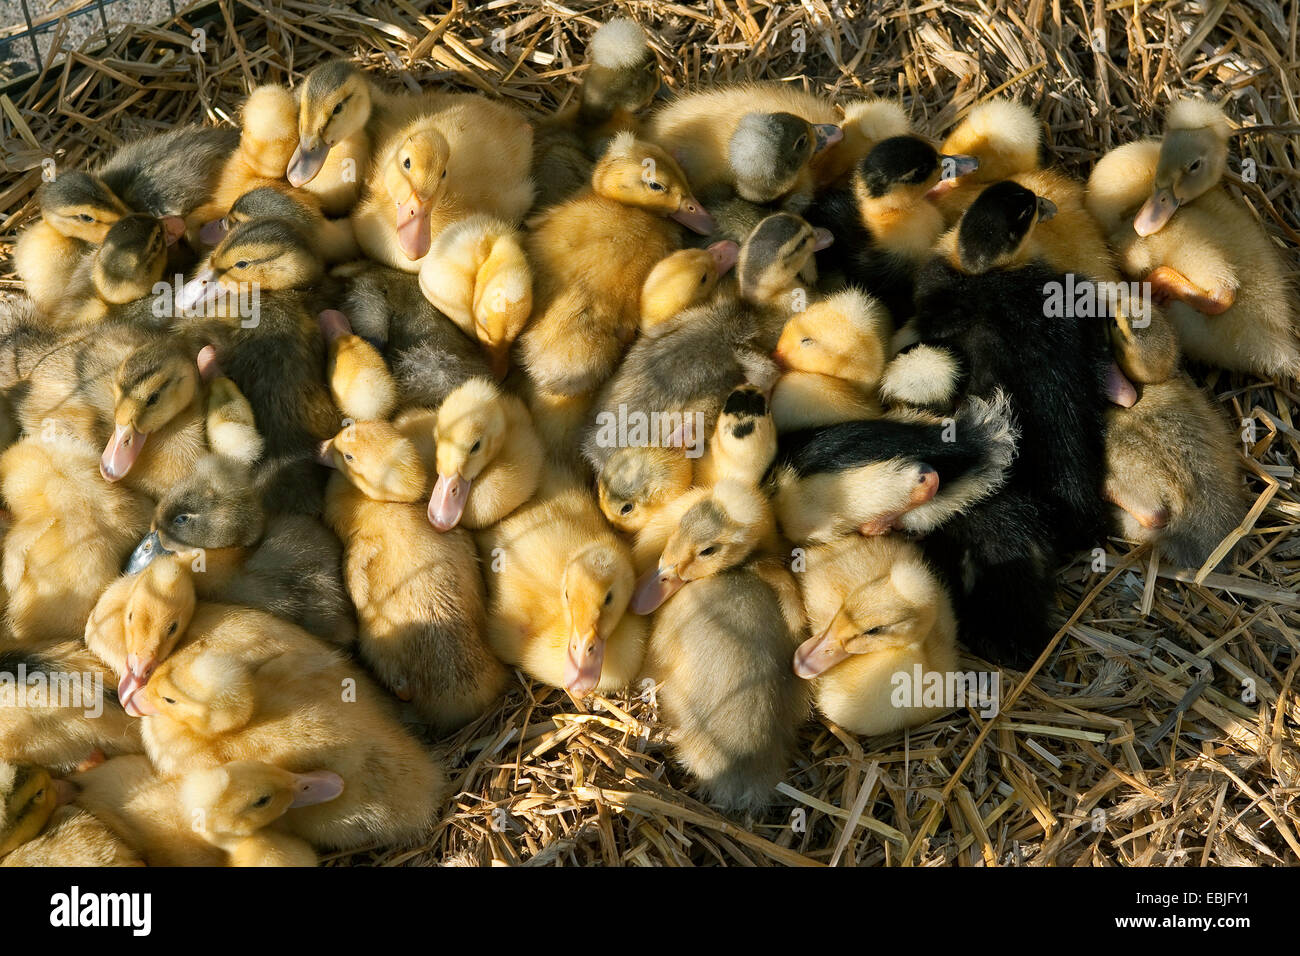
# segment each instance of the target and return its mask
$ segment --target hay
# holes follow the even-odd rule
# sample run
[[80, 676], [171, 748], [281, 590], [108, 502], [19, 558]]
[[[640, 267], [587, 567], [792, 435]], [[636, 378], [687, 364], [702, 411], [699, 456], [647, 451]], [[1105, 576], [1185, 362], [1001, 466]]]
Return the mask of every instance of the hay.
[[[1001, 714], [989, 721], [966, 709], [907, 734], [860, 740], [825, 722], [810, 723], [773, 809], [758, 820], [727, 819], [691, 797], [684, 775], [670, 763], [651, 688], [582, 703], [523, 679], [498, 709], [438, 747], [453, 761], [457, 795], [440, 825], [416, 848], [377, 848], [330, 861], [367, 864], [890, 865], [1263, 865], [1300, 863], [1300, 816], [1297, 811], [1300, 542], [1300, 497], [1293, 480], [1300, 455], [1294, 386], [1213, 372], [1205, 380], [1232, 422], [1254, 421], [1258, 440], [1243, 451], [1256, 504], [1240, 530], [1243, 557], [1225, 573], [1199, 574], [1166, 567], [1148, 550], [1110, 541], [1103, 573], [1084, 555], [1060, 574], [1061, 630], [1029, 673], [1004, 672]], [[585, 42], [597, 23], [622, 12], [645, 24], [671, 89], [756, 77], [787, 79], [836, 98], [869, 93], [899, 98], [921, 131], [940, 135], [979, 100], [1001, 93], [1025, 99], [1048, 123], [1056, 161], [1080, 177], [1106, 148], [1157, 131], [1169, 95], [1188, 90], [1231, 99], [1230, 114], [1245, 127], [1234, 136], [1229, 181], [1300, 265], [1297, 81], [1298, 5], [1266, 0], [1203, 3], [937, 2], [896, 7], [855, 2], [615, 3], [498, 0], [473, 6], [389, 0], [352, 10], [297, 0], [261, 7], [225, 0], [190, 6], [173, 22], [129, 29], [44, 64], [40, 74], [2, 93], [0, 289], [14, 291], [7, 246], [33, 213], [41, 159], [53, 156], [62, 169], [89, 162], [131, 135], [188, 121], [229, 122], [255, 82], [295, 80], [323, 57], [345, 55], [406, 84], [444, 83], [501, 95], [532, 111], [551, 111], [573, 98]], [[206, 53], [190, 52], [194, 28], [205, 30]], [[1254, 163], [1254, 181], [1240, 181], [1244, 161]]]

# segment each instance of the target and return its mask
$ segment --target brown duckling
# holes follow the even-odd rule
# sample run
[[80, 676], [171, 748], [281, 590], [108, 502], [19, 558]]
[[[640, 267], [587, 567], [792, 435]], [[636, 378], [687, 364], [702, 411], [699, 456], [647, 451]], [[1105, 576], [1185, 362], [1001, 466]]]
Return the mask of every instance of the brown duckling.
[[69, 803], [75, 796], [75, 787], [67, 781], [53, 777], [45, 768], [30, 764], [0, 762], [0, 867], [85, 867], [134, 866], [143, 864], [118, 836], [91, 814]]

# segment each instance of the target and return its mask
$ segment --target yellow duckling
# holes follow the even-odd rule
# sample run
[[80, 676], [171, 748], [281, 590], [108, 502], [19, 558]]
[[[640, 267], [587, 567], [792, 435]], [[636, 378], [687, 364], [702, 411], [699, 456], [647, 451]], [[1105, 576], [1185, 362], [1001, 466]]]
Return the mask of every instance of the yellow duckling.
[[453, 224], [438, 234], [419, 268], [419, 286], [426, 299], [486, 350], [495, 377], [503, 379], [509, 367], [510, 349], [531, 314], [533, 306], [533, 276], [523, 248], [523, 234], [518, 228], [499, 218], [478, 213]]
[[598, 474], [597, 490], [600, 509], [613, 526], [622, 531], [632, 533], [640, 532], [654, 516], [680, 498], [692, 485], [695, 466], [680, 448], [645, 446], [616, 448], [603, 463]]
[[1114, 149], [1099, 161], [1088, 182], [1088, 206], [1107, 230], [1125, 275], [1150, 283], [1157, 303], [1166, 305], [1186, 356], [1218, 366], [1269, 376], [1300, 376], [1300, 346], [1297, 342], [1290, 278], [1278, 249], [1250, 213], [1219, 185], [1226, 165], [1229, 127], [1221, 108], [1200, 100], [1183, 98], [1170, 107], [1164, 140], [1146, 139]]
[[737, 263], [740, 250], [738, 244], [729, 240], [722, 240], [702, 249], [695, 248], [683, 249], [668, 255], [651, 269], [642, 286], [640, 304], [640, 333], [653, 335], [668, 328], [668, 322], [683, 311], [706, 302], [717, 287], [719, 282]]
[[828, 718], [853, 733], [871, 735], [920, 725], [944, 713], [949, 708], [895, 704], [898, 673], [911, 679], [917, 666], [923, 674], [947, 674], [957, 670], [956, 621], [945, 588], [926, 564], [917, 545], [900, 536], [849, 537], [808, 550], [806, 572], [799, 577], [812, 636], [794, 654], [794, 673], [811, 682], [815, 704]]
[[892, 324], [891, 315], [878, 301], [855, 289], [848, 289], [813, 305], [787, 322], [772, 356], [783, 370], [772, 391], [772, 414], [778, 431], [789, 431], [857, 419], [877, 417], [882, 413], [877, 393], [888, 355]]
[[990, 100], [972, 107], [963, 120], [949, 134], [941, 146], [942, 154], [974, 157], [978, 162], [957, 176], [944, 178], [930, 190], [929, 198], [936, 203], [949, 226], [956, 223], [964, 211], [987, 185], [1041, 168], [1044, 162], [1043, 125], [1026, 105], [1009, 100]]
[[327, 487], [325, 518], [344, 543], [344, 576], [359, 618], [358, 647], [362, 658], [381, 681], [403, 699], [411, 701], [440, 732], [451, 731], [480, 716], [501, 697], [508, 675], [484, 643], [484, 595], [473, 541], [465, 531], [443, 533], [430, 527], [422, 506], [429, 480], [415, 445], [392, 425], [372, 420], [348, 426], [328, 443], [327, 454], [339, 472]]
[[841, 140], [815, 157], [814, 164], [820, 186], [845, 181], [860, 162], [876, 145], [886, 139], [909, 134], [912, 126], [899, 103], [881, 98], [868, 98], [847, 103], [843, 108], [843, 118], [838, 122], [842, 133]]
[[44, 768], [29, 764], [0, 763], [0, 867], [67, 866], [134, 866], [142, 863], [117, 836], [89, 813], [70, 804], [76, 789], [66, 781], [54, 778]]
[[142, 214], [128, 214], [114, 224], [99, 247], [85, 254], [71, 276], [68, 286], [51, 315], [52, 323], [58, 326], [86, 326], [101, 322], [115, 311], [114, 306], [123, 306], [148, 296], [165, 273], [168, 256], [166, 230], [162, 220]]
[[471, 94], [447, 95], [436, 109], [421, 115], [378, 144], [365, 195], [352, 214], [353, 227], [361, 249], [374, 260], [394, 268], [416, 273], [434, 238], [453, 223], [479, 212], [516, 223], [531, 206], [534, 188], [529, 175], [533, 129], [514, 108]]
[[579, 698], [591, 692], [606, 693], [624, 688], [637, 674], [642, 664], [647, 628], [644, 619], [625, 613], [634, 587], [634, 573], [628, 548], [605, 522], [586, 488], [574, 486], [529, 504], [479, 535], [479, 549], [490, 569], [485, 576], [489, 592], [488, 641], [497, 656], [547, 684], [564, 688]]

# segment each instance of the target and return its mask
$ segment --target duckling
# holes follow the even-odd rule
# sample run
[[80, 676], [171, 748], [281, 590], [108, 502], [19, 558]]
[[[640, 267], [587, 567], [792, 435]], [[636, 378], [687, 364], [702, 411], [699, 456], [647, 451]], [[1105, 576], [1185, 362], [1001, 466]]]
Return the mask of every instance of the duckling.
[[326, 376], [335, 404], [345, 418], [356, 420], [375, 420], [389, 418], [397, 402], [397, 387], [382, 356], [373, 344], [353, 333], [348, 317], [338, 310], [324, 310], [318, 317], [328, 353]]
[[786, 84], [748, 83], [714, 88], [679, 97], [650, 116], [646, 137], [677, 158], [690, 183], [701, 192], [720, 185], [731, 189], [743, 199], [758, 203], [775, 203], [792, 212], [799, 212], [810, 203], [817, 180], [811, 167], [814, 157], [843, 138], [838, 117], [830, 102]]
[[647, 630], [644, 619], [625, 613], [635, 584], [630, 549], [605, 522], [587, 488], [574, 485], [527, 504], [478, 536], [480, 553], [493, 556], [494, 572], [485, 575], [489, 595], [487, 640], [498, 657], [539, 680], [580, 697], [592, 692], [608, 693], [625, 687], [638, 673], [643, 660]]
[[82, 171], [68, 171], [43, 184], [37, 196], [42, 218], [19, 234], [13, 250], [14, 270], [23, 282], [26, 293], [44, 311], [50, 311], [67, 291], [68, 263], [81, 263], [94, 247], [103, 242], [111, 227], [130, 212], [125, 203], [98, 178]]
[[880, 535], [896, 529], [926, 533], [1000, 490], [1017, 452], [1017, 432], [1007, 396], [996, 392], [990, 401], [972, 396], [949, 422], [919, 413], [902, 411], [878, 420], [851, 421], [781, 435], [772, 481], [776, 513], [785, 534], [797, 544], [818, 544], [851, 534]]
[[771, 466], [777, 451], [777, 431], [767, 396], [761, 389], [751, 385], [742, 385], [733, 390], [728, 396], [719, 415], [714, 432], [696, 468], [696, 483], [707, 488], [724, 480], [733, 479], [757, 487]]
[[[315, 251], [324, 263], [338, 263], [351, 261], [361, 255], [350, 220], [346, 218], [328, 218], [321, 212], [318, 199], [305, 191], [286, 192], [281, 184], [274, 187], [265, 186], [243, 193], [227, 209], [223, 209], [218, 217], [201, 222], [198, 229], [199, 242], [208, 246], [217, 246], [231, 230], [243, 222], [258, 218], [275, 218], [287, 220], [295, 224], [301, 233], [311, 239]], [[217, 215], [216, 206], [198, 211], [190, 218], [197, 223], [203, 216]]]
[[199, 460], [191, 473], [179, 481], [159, 501], [153, 513], [152, 530], [138, 543], [129, 571], [138, 570], [159, 555], [172, 552], [203, 569], [194, 580], [200, 598], [256, 608], [297, 624], [328, 643], [347, 647], [356, 632], [341, 576], [341, 548], [337, 539], [316, 519], [304, 514], [271, 513], [264, 503], [267, 484], [278, 477], [261, 468], [255, 476], [244, 463], [212, 453]]
[[876, 735], [923, 724], [945, 712], [947, 708], [896, 704], [895, 678], [898, 673], [949, 674], [957, 669], [956, 622], [946, 590], [925, 562], [918, 546], [900, 536], [848, 538], [808, 550], [807, 569], [801, 580], [804, 603], [812, 635], [794, 654], [794, 673], [810, 682], [817, 709], [852, 734]]
[[581, 451], [598, 475], [608, 454], [620, 443], [610, 427], [634, 414], [679, 417], [696, 425], [693, 438], [701, 444], [714, 427], [725, 398], [737, 386], [746, 382], [768, 390], [780, 373], [770, 355], [790, 314], [793, 292], [819, 244], [815, 230], [797, 216], [781, 213], [766, 217], [741, 246], [737, 276], [739, 296], [722, 295], [679, 314], [656, 333], [634, 342], [613, 378], [607, 382], [594, 403]]
[[771, 403], [777, 430], [784, 432], [847, 421], [877, 417], [882, 414], [877, 391], [885, 366], [892, 325], [888, 311], [879, 301], [855, 289], [847, 289], [815, 304], [788, 320], [772, 355], [783, 371], [773, 387]]
[[1234, 437], [1224, 420], [1186, 374], [1181, 372], [1164, 382], [1145, 384], [1139, 401], [1130, 409], [1113, 408], [1107, 413], [1106, 476], [1103, 496], [1113, 504], [1123, 536], [1133, 540], [1158, 542], [1163, 554], [1182, 567], [1200, 568], [1223, 539], [1240, 524], [1248, 508], [1241, 482], [1241, 470]]
[[328, 60], [313, 68], [305, 79], [299, 99], [298, 130], [299, 142], [284, 173], [291, 186], [304, 189], [318, 196], [327, 215], [347, 215], [357, 202], [359, 191], [369, 172], [372, 148], [420, 113], [444, 100], [444, 93], [391, 93], [372, 81], [356, 66], [344, 60]]
[[129, 214], [118, 220], [109, 230], [103, 242], [97, 249], [82, 256], [54, 310], [54, 320], [57, 325], [71, 327], [96, 324], [103, 321], [115, 308], [148, 297], [166, 270], [168, 256], [165, 226], [161, 220], [142, 214]]
[[192, 820], [201, 822], [195, 831], [210, 843], [226, 851], [230, 866], [315, 866], [318, 862], [314, 851], [307, 842], [290, 834], [277, 831], [277, 822], [287, 813], [300, 808], [314, 806], [336, 799], [344, 791], [344, 781], [338, 774], [325, 770], [297, 774], [268, 764], [251, 761], [235, 761], [217, 768], [192, 772], [182, 778], [178, 793], [179, 801]]
[[3, 584], [8, 597], [6, 621], [19, 641], [49, 641], [78, 639], [99, 594], [117, 575], [134, 543], [147, 530], [150, 501], [131, 489], [103, 482], [99, 473], [99, 455], [95, 447], [57, 428], [27, 436], [0, 456], [0, 491], [15, 519], [3, 542]]
[[978, 166], [978, 159], [964, 155], [941, 155], [928, 142], [914, 135], [901, 135], [882, 140], [853, 169], [850, 185], [822, 193], [806, 214], [810, 223], [829, 229], [837, 239], [821, 262], [822, 267], [872, 291], [899, 323], [911, 314], [913, 278], [946, 226], [942, 214], [926, 197], [934, 185], [965, 174]]
[[717, 287], [720, 280], [737, 264], [740, 246], [732, 240], [722, 240], [702, 249], [690, 248], [671, 253], [654, 266], [647, 275], [641, 290], [639, 331], [643, 334], [654, 335], [679, 313], [707, 301]]
[[393, 268], [416, 272], [434, 239], [448, 226], [474, 213], [485, 213], [512, 222], [520, 221], [532, 203], [534, 188], [529, 174], [533, 127], [512, 107], [472, 94], [445, 95], [438, 105], [377, 144], [365, 193], [351, 217], [358, 244], [371, 258]]
[[447, 397], [438, 410], [435, 430], [437, 478], [429, 502], [429, 517], [435, 528], [445, 531], [462, 522], [467, 528], [480, 529], [503, 519], [535, 494], [540, 479], [543, 451], [525, 404], [519, 399], [501, 391], [488, 379], [471, 379]]
[[[776, 525], [770, 504], [762, 490], [740, 479], [726, 478], [710, 488], [697, 488], [686, 494], [675, 510], [676, 524], [669, 534], [656, 563], [641, 575], [629, 606], [635, 614], [651, 614], [687, 583], [734, 567], [756, 551], [769, 554], [778, 548]], [[638, 535], [637, 552], [642, 555], [651, 544], [653, 536], [647, 530]]]
[[941, 147], [943, 154], [958, 154], [974, 157], [977, 163], [956, 176], [942, 180], [931, 188], [929, 197], [940, 209], [946, 223], [952, 226], [986, 186], [1041, 168], [1047, 162], [1047, 149], [1043, 137], [1043, 124], [1026, 105], [1010, 100], [989, 100], [972, 107], [962, 121], [948, 135]]
[[363, 662], [402, 699], [410, 700], [439, 733], [449, 732], [480, 716], [503, 695], [508, 674], [484, 644], [484, 596], [473, 539], [464, 531], [430, 527], [422, 504], [429, 480], [414, 444], [388, 422], [368, 421], [348, 426], [329, 443], [329, 455], [339, 472], [327, 489], [326, 519], [345, 543], [343, 559], [345, 579], [359, 618], [358, 649]]
[[375, 264], [348, 267], [348, 289], [341, 306], [357, 333], [382, 349], [397, 387], [397, 408], [436, 409], [451, 392], [470, 379], [493, 375], [488, 359], [473, 337], [464, 332], [426, 299], [415, 276]]
[[124, 361], [113, 381], [115, 399], [113, 433], [100, 459], [100, 473], [108, 483], [129, 479], [130, 486], [154, 498], [158, 498], [190, 472], [207, 449], [205, 421], [206, 400], [197, 363], [184, 352], [182, 344], [165, 340], [134, 351]]
[[773, 527], [770, 507], [759, 491], [730, 479], [695, 497], [668, 541], [658, 565], [642, 578], [631, 608], [639, 615], [656, 611], [646, 663], [646, 674], [662, 685], [657, 695], [678, 759], [698, 781], [707, 798], [729, 810], [754, 811], [769, 803], [771, 790], [793, 758], [795, 732], [808, 715], [808, 691], [792, 672], [789, 662], [804, 632], [803, 608], [793, 577], [776, 559], [761, 556]]
[[231, 231], [177, 297], [176, 304], [183, 314], [176, 325], [181, 331], [214, 344], [222, 367], [250, 404], [269, 459], [291, 463], [296, 470], [286, 479], [273, 506], [278, 510], [318, 512], [324, 477], [317, 466], [303, 461], [313, 458], [320, 442], [336, 433], [341, 417], [323, 381], [325, 349], [315, 314], [311, 285], [321, 279], [322, 264], [301, 232], [287, 219], [264, 218], [247, 221]]
[[83, 763], [107, 755], [142, 752], [139, 728], [127, 715], [113, 692], [114, 676], [78, 639], [43, 646], [39, 649], [16, 647], [0, 650], [0, 668], [11, 688], [0, 708], [0, 760], [32, 763], [61, 772], [69, 771]]
[[103, 822], [149, 866], [316, 865], [315, 854], [305, 841], [278, 831], [279, 823], [293, 808], [319, 805], [335, 798], [342, 788], [338, 776], [327, 771], [295, 774], [266, 764], [238, 761], [216, 769], [169, 777], [157, 773], [145, 757], [118, 757], [72, 777], [77, 804]]
[[0, 867], [97, 866], [134, 866], [143, 864], [120, 838], [89, 813], [70, 804], [75, 788], [66, 781], [52, 777], [45, 768], [29, 764], [0, 763]]
[[527, 251], [536, 276], [534, 315], [520, 338], [518, 356], [537, 391], [566, 399], [589, 394], [610, 376], [639, 325], [640, 289], [653, 266], [681, 245], [672, 218], [706, 234], [712, 220], [692, 196], [682, 171], [667, 153], [624, 132], [615, 137], [594, 169], [591, 191], [544, 212], [533, 224]]
[[533, 311], [532, 273], [523, 249], [522, 232], [505, 220], [477, 213], [449, 226], [436, 236], [429, 253], [420, 263], [419, 288], [431, 304], [455, 323], [465, 335], [477, 340], [488, 354], [493, 373], [499, 381], [508, 372], [510, 349]]
[[638, 122], [635, 114], [649, 105], [660, 88], [662, 76], [643, 29], [632, 19], [618, 18], [600, 25], [590, 40], [577, 103], [555, 115], [539, 121], [535, 132], [532, 170], [539, 189], [534, 210], [544, 209], [571, 197], [589, 184], [593, 165], [611, 136], [622, 131], [637, 132]]
[[148, 755], [162, 775], [174, 775], [215, 768], [233, 761], [255, 760], [303, 775], [327, 771], [343, 779], [342, 793], [332, 800], [286, 813], [276, 827], [324, 848], [352, 848], [374, 842], [401, 843], [426, 834], [449, 790], [446, 772], [402, 726], [382, 691], [351, 663], [292, 625], [252, 610], [224, 607], [210, 626], [203, 623], [201, 607], [190, 627], [207, 633], [164, 660], [146, 685], [132, 698], [137, 710], [145, 716], [143, 736]]
[[1125, 275], [1150, 283], [1157, 303], [1167, 306], [1185, 354], [1196, 361], [1268, 377], [1300, 375], [1300, 345], [1297, 341], [1292, 287], [1281, 254], [1256, 220], [1220, 186], [1227, 159], [1228, 123], [1220, 107], [1197, 99], [1181, 99], [1169, 109], [1164, 140], [1146, 139], [1119, 147], [1100, 159], [1088, 181], [1088, 206], [1107, 229]]
[[692, 486], [694, 466], [680, 448], [639, 446], [623, 446], [612, 451], [600, 469], [597, 486], [599, 506], [606, 519], [618, 530], [630, 533], [639, 532], [653, 516], [686, 492]]
[[922, 343], [947, 348], [958, 361], [965, 384], [961, 394], [989, 398], [999, 388], [1006, 392], [1023, 437], [1008, 484], [1033, 496], [1045, 509], [1046, 519], [1058, 530], [1055, 539], [1063, 550], [1094, 545], [1105, 522], [1099, 499], [1103, 475], [1103, 416], [1107, 403], [1104, 384], [1111, 364], [1105, 324], [1091, 317], [1046, 315], [1045, 289], [1053, 284], [1064, 289], [1067, 278], [1040, 260], [1030, 260], [1038, 221], [1052, 216], [1055, 205], [1015, 182], [1005, 181], [986, 188], [964, 214], [959, 225], [944, 238], [943, 249], [918, 275], [915, 328]]

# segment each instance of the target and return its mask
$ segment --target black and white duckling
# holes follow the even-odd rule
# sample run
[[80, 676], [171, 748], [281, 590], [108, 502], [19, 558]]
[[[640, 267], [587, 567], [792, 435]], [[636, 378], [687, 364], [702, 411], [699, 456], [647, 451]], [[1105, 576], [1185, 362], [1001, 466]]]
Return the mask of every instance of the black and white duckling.
[[850, 185], [823, 192], [805, 214], [811, 224], [829, 229], [836, 240], [818, 263], [822, 270], [868, 290], [885, 304], [898, 324], [911, 314], [913, 278], [946, 226], [942, 215], [926, 195], [937, 184], [971, 172], [979, 162], [972, 156], [940, 154], [931, 144], [913, 134], [891, 137], [875, 145], [853, 171]]
[[1295, 292], [1281, 253], [1248, 209], [1220, 185], [1227, 163], [1229, 124], [1220, 107], [1190, 97], [1174, 103], [1168, 114], [1164, 139], [1146, 139], [1116, 148], [1099, 161], [1088, 182], [1088, 206], [1106, 228], [1124, 274], [1149, 283], [1158, 304], [1166, 304], [1186, 356], [1212, 365], [1269, 376], [1300, 376], [1300, 344], [1296, 335]]

